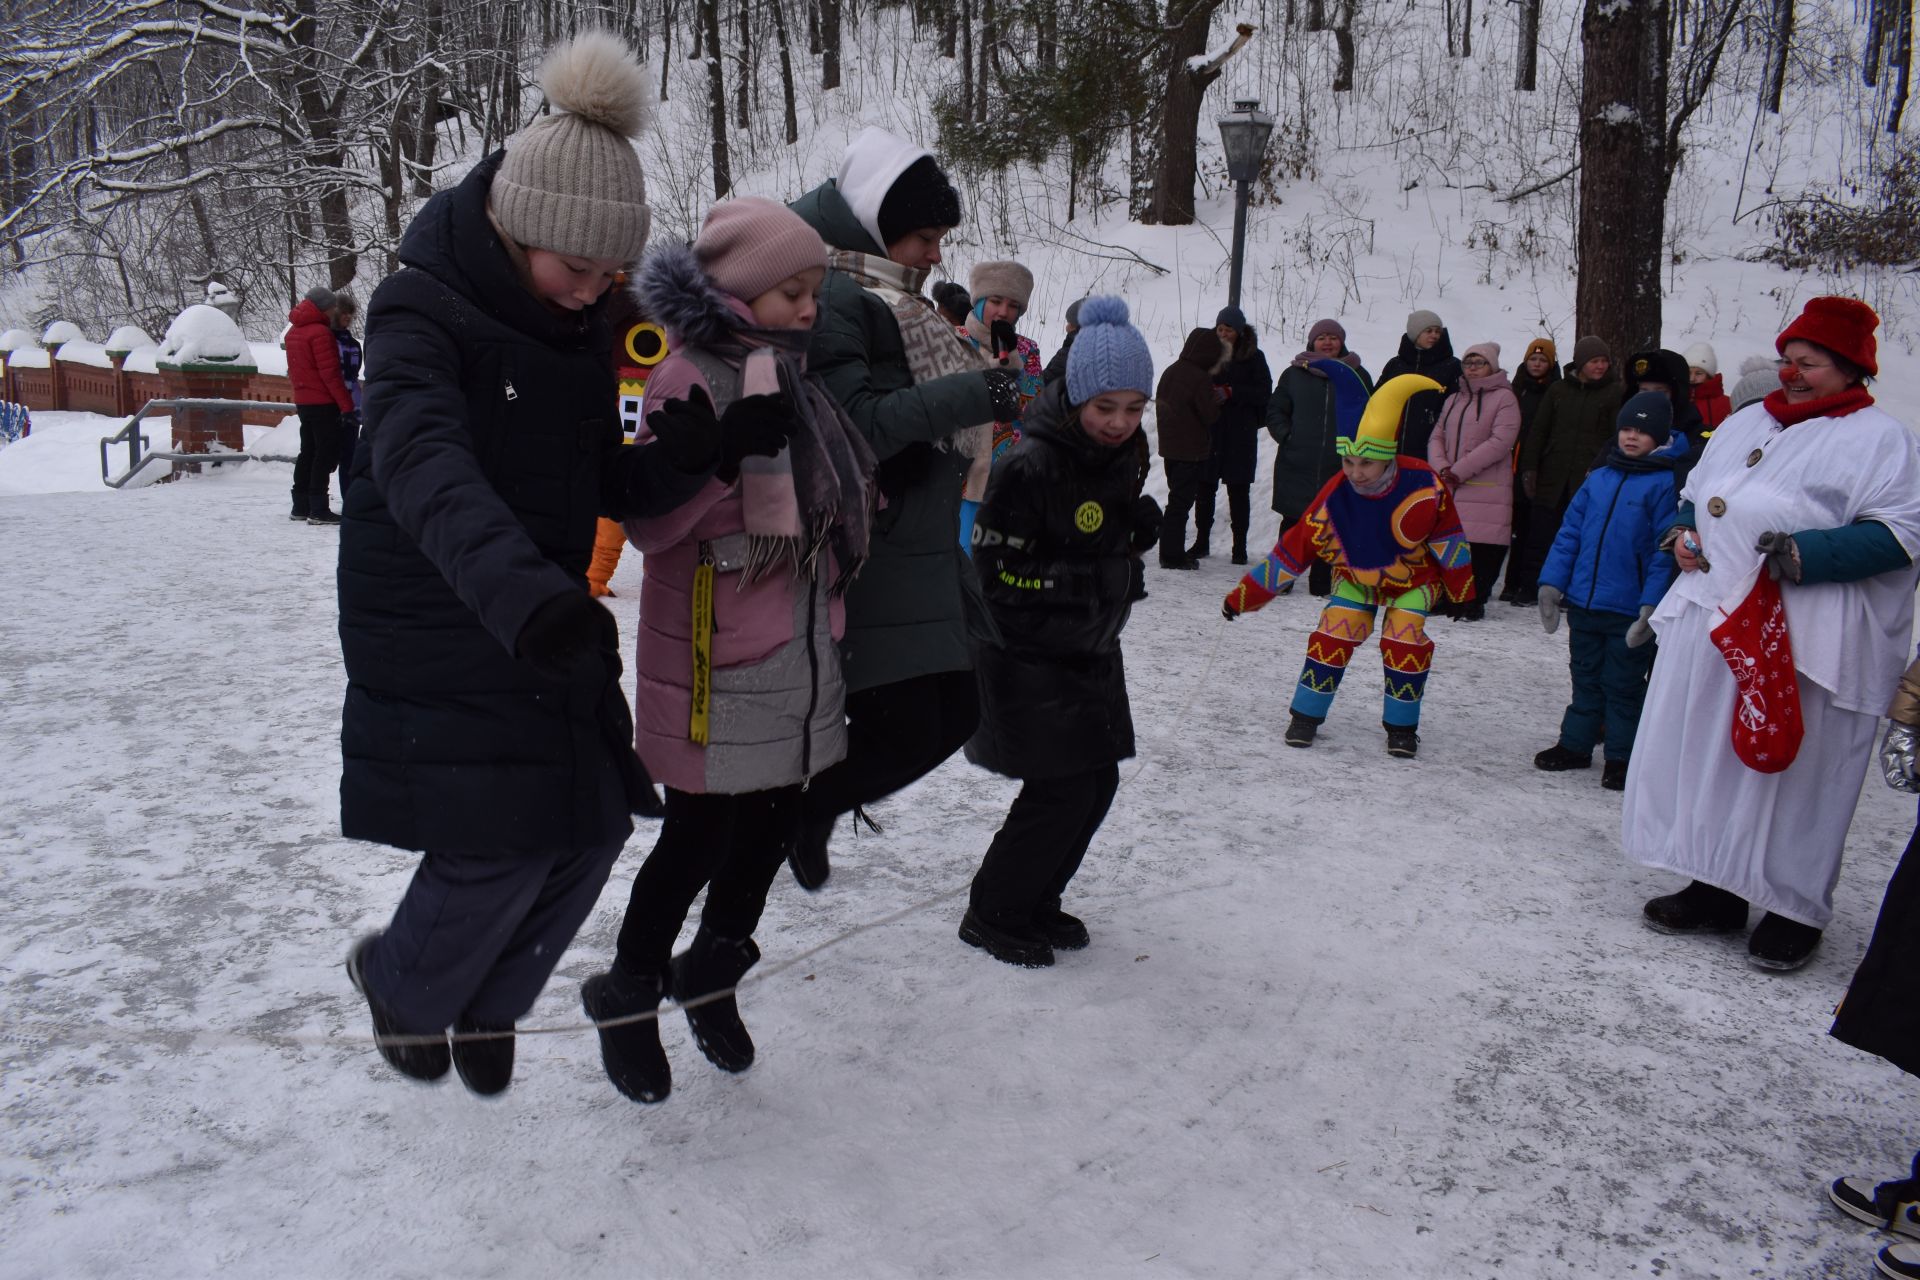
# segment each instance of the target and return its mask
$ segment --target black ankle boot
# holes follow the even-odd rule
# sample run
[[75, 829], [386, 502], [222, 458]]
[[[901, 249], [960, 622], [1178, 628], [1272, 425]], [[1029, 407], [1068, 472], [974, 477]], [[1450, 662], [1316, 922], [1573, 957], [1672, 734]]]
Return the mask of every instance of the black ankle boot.
[[[421, 1081], [437, 1081], [445, 1075], [450, 1065], [449, 1049], [443, 1032], [416, 1033], [403, 1028], [394, 1016], [366, 987], [363, 972], [365, 952], [381, 935], [373, 934], [362, 938], [353, 945], [346, 960], [346, 970], [352, 986], [367, 1000], [374, 1033], [379, 1038], [378, 1050], [384, 1060], [403, 1074]], [[411, 1037], [422, 1036], [422, 1043], [388, 1043], [388, 1037]]]
[[660, 1040], [657, 1011], [667, 986], [661, 974], [638, 975], [627, 972], [617, 962], [610, 971], [590, 977], [581, 985], [582, 1008], [597, 1024], [630, 1017], [634, 1020], [598, 1028], [603, 1066], [611, 1082], [626, 1097], [644, 1103], [658, 1103], [670, 1095], [671, 1069]]
[[319, 525], [340, 523], [340, 516], [331, 509], [329, 493], [323, 489], [310, 494], [307, 518], [308, 523]]
[[1749, 961], [1754, 967], [1776, 971], [1787, 971], [1799, 968], [1808, 962], [1822, 938], [1822, 930], [1767, 912], [1749, 938]]
[[1737, 932], [1745, 927], [1749, 906], [1746, 900], [1728, 891], [1696, 880], [1678, 892], [1649, 900], [1642, 909], [1648, 926], [1660, 932], [1673, 934]]
[[1194, 559], [1204, 559], [1210, 557], [1210, 540], [1208, 534], [1202, 533], [1197, 536], [1196, 540], [1186, 551], [1187, 558]]
[[310, 495], [304, 490], [294, 489], [291, 494], [291, 506], [290, 521], [307, 521], [310, 511]]
[[818, 819], [802, 817], [795, 835], [795, 844], [789, 849], [787, 860], [796, 882], [807, 892], [817, 892], [830, 877], [829, 843], [832, 832], [838, 821], [837, 817]]
[[[496, 1095], [505, 1091], [511, 1083], [515, 1051], [514, 1024], [482, 1023], [464, 1014], [454, 1024], [455, 1039], [451, 1042], [452, 1062], [461, 1080], [471, 1092], [485, 1096]], [[458, 1038], [465, 1036], [484, 1036], [472, 1040]]]
[[[673, 958], [671, 969], [673, 998], [683, 1007], [699, 1048], [712, 1064], [728, 1072], [743, 1072], [754, 1063], [755, 1047], [739, 1015], [736, 998], [731, 990], [760, 957], [760, 951], [751, 938], [738, 940], [722, 938], [701, 927], [687, 951]], [[701, 999], [723, 990], [726, 994], [705, 1000]]]

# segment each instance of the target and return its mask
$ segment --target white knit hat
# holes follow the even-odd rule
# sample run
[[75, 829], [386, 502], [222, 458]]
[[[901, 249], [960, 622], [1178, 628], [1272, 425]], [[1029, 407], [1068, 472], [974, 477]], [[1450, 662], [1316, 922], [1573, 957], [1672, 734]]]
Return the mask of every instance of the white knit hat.
[[540, 72], [541, 85], [556, 113], [533, 123], [512, 142], [490, 186], [490, 207], [501, 228], [520, 245], [591, 259], [636, 260], [644, 248], [650, 221], [640, 160], [631, 142], [647, 123], [648, 77], [623, 41], [603, 30], [588, 30], [550, 50]]
[[1700, 368], [1709, 378], [1719, 373], [1716, 353], [1710, 344], [1702, 342], [1689, 346], [1683, 354], [1689, 368]]

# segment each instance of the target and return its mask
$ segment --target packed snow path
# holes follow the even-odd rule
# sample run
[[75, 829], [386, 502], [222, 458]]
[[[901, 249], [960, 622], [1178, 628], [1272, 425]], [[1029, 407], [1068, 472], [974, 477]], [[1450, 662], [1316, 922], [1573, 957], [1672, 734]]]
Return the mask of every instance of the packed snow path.
[[[1914, 1086], [1897, 1072], [1824, 1036], [1915, 810], [1872, 779], [1855, 825], [1835, 923], [1812, 966], [1788, 977], [1751, 971], [1738, 941], [1666, 939], [1640, 926], [1640, 901], [1673, 885], [1618, 854], [1618, 798], [1589, 773], [1537, 774], [1529, 757], [1553, 741], [1566, 690], [1565, 641], [1503, 604], [1480, 626], [1442, 622], [1418, 761], [1383, 754], [1375, 648], [1366, 648], [1312, 751], [1284, 749], [1278, 732], [1315, 607], [1290, 598], [1223, 631], [1216, 605], [1235, 572], [1218, 556], [1193, 575], [1155, 572], [1126, 637], [1141, 754], [1072, 893], [1095, 942], [1049, 971], [1016, 971], [958, 943], [954, 900], [847, 940], [741, 994], [761, 1059], [740, 1078], [707, 1066], [675, 1012], [662, 1019], [677, 1086], [664, 1106], [628, 1103], [603, 1078], [592, 1034], [522, 1038], [515, 1087], [497, 1102], [402, 1080], [379, 1062], [339, 961], [355, 934], [383, 923], [410, 873], [412, 856], [337, 838], [336, 532], [286, 521], [287, 467], [257, 464], [238, 474], [140, 490], [0, 499], [0, 981], [4, 981], [5, 1273], [12, 1277], [251, 1275], [679, 1276], [1861, 1277], [1879, 1241], [1824, 1203], [1833, 1175], [1902, 1171], [1920, 1134]], [[956, 760], [878, 813], [884, 836], [838, 836], [832, 882], [812, 898], [781, 876], [759, 938], [771, 965], [847, 930], [964, 884], [1015, 789]], [[577, 984], [607, 961], [646, 827], [529, 1022], [577, 1022]], [[631, 637], [640, 565], [629, 552], [611, 604]]]

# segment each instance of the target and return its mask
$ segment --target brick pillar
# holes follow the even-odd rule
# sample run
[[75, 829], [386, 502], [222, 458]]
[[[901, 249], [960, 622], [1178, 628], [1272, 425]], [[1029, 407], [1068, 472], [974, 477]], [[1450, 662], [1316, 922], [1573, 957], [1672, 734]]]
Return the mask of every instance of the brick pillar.
[[[246, 400], [249, 380], [257, 370], [250, 363], [230, 362], [177, 364], [163, 361], [158, 364], [166, 399]], [[237, 408], [181, 408], [173, 412], [173, 436], [180, 452], [195, 453], [244, 452], [243, 411]], [[198, 465], [176, 463], [176, 471], [198, 472]]]
[[51, 409], [58, 412], [67, 408], [67, 396], [60, 369], [61, 363], [57, 357], [58, 344], [43, 344], [48, 356], [49, 379], [51, 386]]
[[122, 417], [131, 416], [137, 407], [132, 404], [132, 394], [130, 380], [124, 368], [128, 352], [110, 350], [106, 353], [112, 365], [113, 373], [115, 414]]

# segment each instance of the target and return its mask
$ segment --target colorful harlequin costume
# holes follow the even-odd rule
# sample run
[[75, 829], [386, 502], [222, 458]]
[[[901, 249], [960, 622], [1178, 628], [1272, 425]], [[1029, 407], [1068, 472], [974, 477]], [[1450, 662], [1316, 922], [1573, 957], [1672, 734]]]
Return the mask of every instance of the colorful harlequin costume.
[[1343, 472], [1331, 478], [1268, 555], [1227, 595], [1226, 610], [1233, 615], [1262, 608], [1317, 560], [1332, 566], [1334, 588], [1309, 642], [1306, 662], [1292, 701], [1292, 712], [1324, 720], [1355, 649], [1369, 636], [1382, 607], [1381, 646], [1386, 684], [1383, 720], [1389, 728], [1416, 726], [1434, 645], [1424, 632], [1425, 618], [1445, 601], [1465, 603], [1473, 598], [1472, 556], [1450, 492], [1425, 463], [1395, 453], [1400, 418], [1409, 395], [1439, 386], [1421, 375], [1403, 375], [1385, 382], [1370, 400], [1360, 376], [1339, 360], [1312, 361], [1332, 382], [1339, 429], [1336, 449], [1341, 455], [1390, 463], [1372, 492], [1362, 492]]

